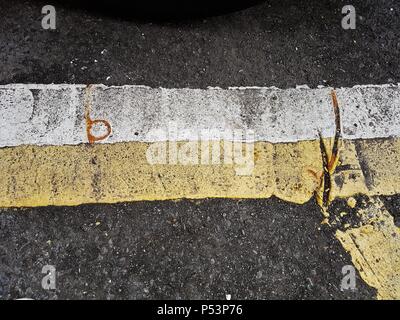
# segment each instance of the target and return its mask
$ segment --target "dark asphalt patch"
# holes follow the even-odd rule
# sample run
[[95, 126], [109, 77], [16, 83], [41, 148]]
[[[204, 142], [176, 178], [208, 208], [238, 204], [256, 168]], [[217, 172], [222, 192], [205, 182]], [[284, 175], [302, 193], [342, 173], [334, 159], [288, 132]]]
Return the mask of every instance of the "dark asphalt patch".
[[[356, 291], [340, 291], [342, 266], [351, 264], [350, 257], [342, 248], [329, 227], [321, 225], [322, 215], [318, 206], [312, 201], [304, 205], [295, 205], [274, 198], [266, 200], [225, 200], [143, 202], [113, 205], [88, 205], [77, 207], [49, 207], [19, 210], [2, 210], [0, 217], [0, 298], [17, 298], [26, 297], [38, 299], [56, 298], [149, 299], [157, 298], [166, 299], [225, 299], [225, 294], [231, 294], [233, 299], [369, 299], [376, 297], [375, 292], [358, 277]], [[57, 291], [44, 291], [40, 285], [42, 277], [41, 270], [45, 264], [55, 265], [57, 272]]]
[[284, 88], [304, 84], [314, 87], [318, 85], [349, 86], [360, 84], [400, 83], [399, 55], [400, 3], [395, 0], [356, 0], [351, 3], [358, 9], [357, 30], [343, 30], [341, 26], [342, 8], [348, 2], [339, 0], [323, 1], [273, 0], [242, 11], [217, 17], [170, 23], [154, 23], [116, 18], [86, 10], [72, 10], [65, 6], [57, 6], [57, 30], [50, 31], [41, 29], [41, 7], [47, 2], [16, 0], [12, 1], [0, 0], [0, 10], [2, 17], [0, 24], [0, 59], [2, 63], [0, 83], [100, 83], [117, 85], [132, 84], [169, 87], [246, 86], [275, 86]]
[[338, 198], [333, 201], [329, 208], [329, 224], [335, 228], [339, 230], [344, 231], [350, 228], [357, 228], [362, 226], [363, 224], [360, 218], [359, 213], [360, 209], [367, 209], [370, 201], [370, 197], [363, 195], [357, 195], [353, 197], [356, 202], [356, 207], [352, 208], [347, 203], [348, 199], [344, 199]]
[[390, 213], [393, 216], [395, 225], [400, 228], [400, 195], [392, 195], [394, 196], [381, 197], [383, 201], [386, 208]]
[[[356, 201], [357, 204], [356, 207], [352, 208], [347, 204], [347, 199], [335, 199], [329, 209], [330, 216], [329, 217], [329, 223], [340, 230], [345, 231], [349, 226], [352, 228], [357, 228], [363, 225], [363, 224], [358, 213], [359, 213], [360, 209], [368, 209], [370, 201], [369, 197], [364, 195], [357, 195], [353, 197]], [[393, 218], [396, 226], [400, 228], [400, 195], [393, 195], [391, 196], [380, 196], [379, 198], [383, 203], [385, 207]], [[347, 213], [344, 215], [341, 213]]]

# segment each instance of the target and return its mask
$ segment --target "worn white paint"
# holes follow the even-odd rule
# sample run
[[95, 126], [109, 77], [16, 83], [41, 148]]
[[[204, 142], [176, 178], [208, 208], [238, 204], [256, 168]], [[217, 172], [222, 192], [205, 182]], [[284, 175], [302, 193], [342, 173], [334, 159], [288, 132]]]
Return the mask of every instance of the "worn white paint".
[[[101, 85], [94, 85], [91, 91], [91, 119], [107, 120], [112, 125], [112, 134], [101, 143], [111, 143], [135, 141], [189, 140], [236, 139], [247, 139], [231, 135], [235, 130], [254, 131], [256, 140], [276, 143], [318, 139], [320, 132], [323, 137], [333, 137], [335, 133], [335, 120], [330, 93], [332, 88], [311, 89], [306, 87], [287, 89], [251, 87], [247, 88], [169, 89], [140, 86], [120, 86], [108, 87]], [[0, 147], [23, 145], [74, 145], [88, 142], [87, 138], [85, 116], [85, 97], [86, 85], [64, 85], [12, 84], [0, 87]], [[340, 106], [341, 114], [343, 138], [350, 139], [400, 136], [400, 86], [358, 86], [351, 88], [341, 88], [336, 90]], [[93, 129], [95, 135], [101, 135], [103, 127]]]

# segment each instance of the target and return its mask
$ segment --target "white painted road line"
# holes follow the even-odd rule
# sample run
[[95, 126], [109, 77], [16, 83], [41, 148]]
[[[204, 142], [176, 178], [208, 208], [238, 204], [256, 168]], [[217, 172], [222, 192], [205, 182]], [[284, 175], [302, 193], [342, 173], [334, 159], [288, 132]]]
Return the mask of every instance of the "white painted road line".
[[[321, 132], [322, 137], [329, 138], [335, 136], [335, 117], [332, 104], [331, 94], [332, 88], [320, 88], [316, 89], [300, 88], [283, 90], [274, 88], [185, 89], [152, 88], [141, 86], [120, 86], [108, 87], [101, 85], [94, 85], [89, 89], [84, 85], [59, 85], [13, 84], [0, 86], [0, 147], [24, 145], [75, 145], [88, 142], [86, 111], [92, 121], [101, 120], [103, 123], [92, 123], [95, 136], [103, 135], [106, 128], [105, 124], [110, 123], [112, 133], [99, 143], [131, 142], [135, 141], [146, 142], [172, 140], [198, 140], [200, 131], [204, 140], [225, 139], [242, 139], [231, 135], [234, 130], [254, 131], [255, 140], [276, 143], [293, 142], [318, 139]], [[364, 139], [392, 137], [400, 137], [400, 86], [382, 85], [384, 86], [360, 86], [336, 89], [341, 115], [342, 137], [346, 139]]]

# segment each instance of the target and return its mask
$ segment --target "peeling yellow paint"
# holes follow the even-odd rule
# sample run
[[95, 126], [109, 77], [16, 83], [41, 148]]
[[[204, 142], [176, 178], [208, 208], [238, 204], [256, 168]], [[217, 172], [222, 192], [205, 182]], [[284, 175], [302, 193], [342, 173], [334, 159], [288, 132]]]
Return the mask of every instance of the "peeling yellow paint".
[[378, 299], [400, 299], [400, 228], [396, 227], [394, 223], [393, 218], [379, 199], [371, 199], [366, 209], [361, 209], [357, 212], [363, 224], [361, 227], [349, 229], [345, 231], [337, 231], [336, 236], [346, 250], [350, 253], [353, 262], [359, 271], [361, 276], [366, 283], [378, 290]]

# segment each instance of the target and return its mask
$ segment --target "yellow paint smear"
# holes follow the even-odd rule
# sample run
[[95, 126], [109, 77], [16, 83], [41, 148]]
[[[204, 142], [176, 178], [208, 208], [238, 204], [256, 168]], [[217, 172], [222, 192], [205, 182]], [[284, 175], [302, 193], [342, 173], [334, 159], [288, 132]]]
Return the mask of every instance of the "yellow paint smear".
[[336, 232], [336, 236], [342, 244], [346, 251], [350, 253], [353, 262], [359, 271], [364, 281], [371, 286], [377, 289], [378, 293], [378, 299], [400, 299], [400, 229], [395, 225], [392, 217], [379, 199], [372, 199], [367, 208], [358, 211], [358, 213], [363, 223], [361, 227]]

